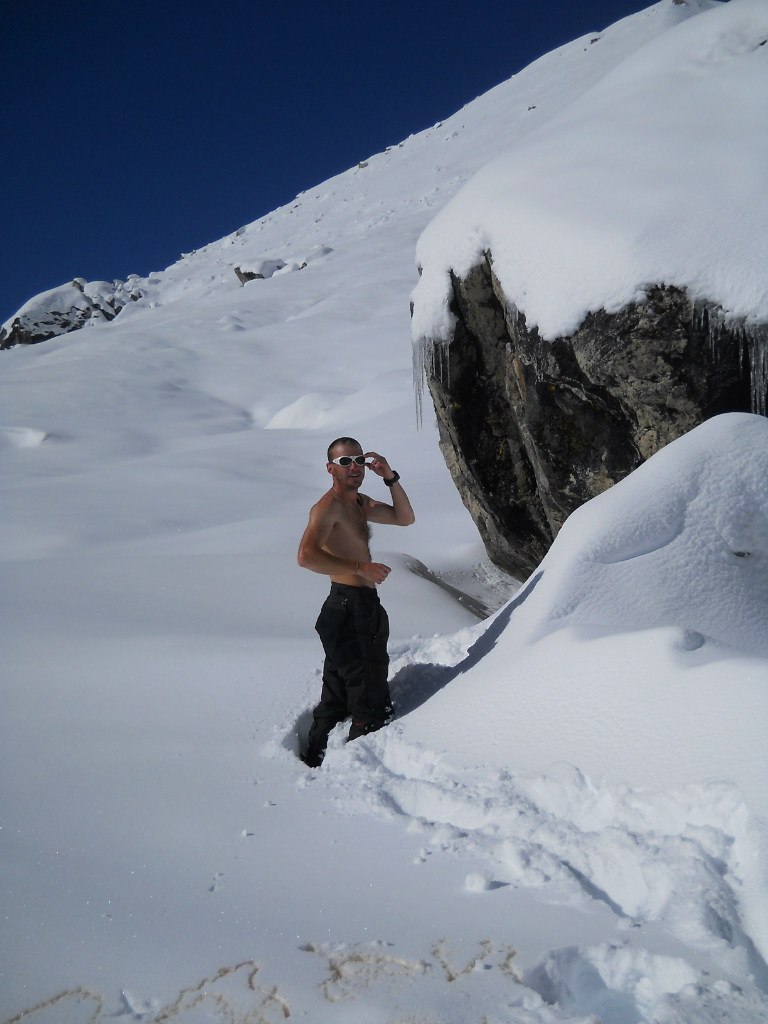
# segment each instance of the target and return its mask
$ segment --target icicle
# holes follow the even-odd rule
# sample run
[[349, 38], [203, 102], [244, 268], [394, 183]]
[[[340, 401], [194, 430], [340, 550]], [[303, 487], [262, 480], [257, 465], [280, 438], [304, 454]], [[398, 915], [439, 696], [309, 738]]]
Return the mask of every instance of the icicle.
[[768, 415], [768, 325], [749, 323], [742, 319], [728, 319], [721, 308], [717, 306], [696, 304], [694, 308], [694, 317], [697, 328], [708, 335], [711, 354], [714, 362], [720, 361], [723, 345], [738, 345], [739, 370], [742, 374], [749, 373], [750, 383], [750, 407], [752, 412], [764, 416]]
[[440, 340], [436, 341], [425, 338], [421, 338], [413, 342], [413, 380], [416, 408], [417, 425], [420, 430], [423, 423], [424, 387], [430, 378], [436, 378], [442, 383], [448, 383], [448, 352], [449, 342]]
[[752, 411], [764, 416], [768, 415], [768, 325], [748, 325], [744, 328], [747, 339], [747, 346], [749, 350], [751, 385], [751, 401]]
[[423, 422], [423, 394], [425, 382], [427, 353], [426, 352], [427, 343], [423, 338], [413, 342], [412, 351], [412, 364], [414, 395], [415, 399], [417, 428], [421, 429]]

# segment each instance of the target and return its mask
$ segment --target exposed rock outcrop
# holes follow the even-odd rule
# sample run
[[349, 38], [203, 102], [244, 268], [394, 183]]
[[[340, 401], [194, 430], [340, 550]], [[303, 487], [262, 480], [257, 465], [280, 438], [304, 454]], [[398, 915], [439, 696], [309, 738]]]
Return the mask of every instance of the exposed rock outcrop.
[[285, 261], [281, 259], [265, 260], [259, 262], [254, 269], [248, 269], [238, 266], [234, 266], [234, 272], [241, 284], [244, 285], [253, 280], [262, 280], [270, 278], [276, 273], [283, 270], [287, 265]]
[[92, 320], [112, 321], [129, 302], [139, 300], [143, 295], [139, 277], [133, 276], [126, 281], [89, 282], [77, 277], [72, 282], [39, 294], [29, 301], [0, 328], [0, 349], [8, 349], [18, 345], [36, 344], [79, 329]]
[[280, 275], [305, 269], [309, 264], [325, 257], [334, 251], [328, 245], [319, 245], [310, 250], [306, 255], [297, 257], [268, 257], [259, 259], [247, 265], [243, 264], [234, 266], [234, 272], [242, 286], [254, 280], [264, 280]]
[[717, 306], [691, 301], [684, 290], [662, 285], [647, 289], [646, 298], [610, 315], [602, 310], [589, 314], [573, 335], [548, 342], [527, 327], [525, 316], [505, 299], [489, 256], [463, 279], [453, 277], [454, 336], [450, 342], [424, 345], [417, 373], [425, 373], [438, 418], [441, 448], [461, 496], [476, 523], [493, 562], [521, 578], [535, 569], [572, 510], [624, 477], [657, 450], [711, 416], [726, 411], [766, 412], [766, 380], [768, 376], [768, 328], [727, 321]]

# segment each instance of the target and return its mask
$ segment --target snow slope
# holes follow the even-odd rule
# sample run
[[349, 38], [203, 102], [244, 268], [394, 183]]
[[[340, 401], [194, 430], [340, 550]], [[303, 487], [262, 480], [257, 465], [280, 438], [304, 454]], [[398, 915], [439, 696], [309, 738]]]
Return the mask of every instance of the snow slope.
[[[136, 284], [143, 295], [116, 318], [44, 344], [2, 353], [0, 412], [3, 715], [0, 719], [0, 860], [3, 878], [0, 1019], [4, 1022], [209, 1021], [526, 1022], [728, 1021], [750, 1024], [766, 1019], [764, 810], [757, 780], [768, 659], [741, 605], [764, 600], [764, 535], [748, 531], [764, 509], [764, 422], [746, 418], [685, 439], [570, 523], [537, 577], [492, 619], [480, 623], [444, 589], [408, 569], [414, 560], [499, 609], [516, 585], [492, 572], [439, 455], [434, 423], [417, 430], [412, 391], [408, 298], [415, 284], [414, 245], [431, 217], [484, 164], [701, 7], [663, 2], [603, 33], [599, 47], [583, 39], [552, 53], [441, 124], [309, 191], [289, 205]], [[392, 727], [353, 745], [335, 733], [324, 768], [310, 773], [294, 755], [319, 689], [320, 646], [311, 629], [328, 582], [295, 566], [295, 553], [309, 507], [327, 485], [324, 448], [341, 431], [390, 457], [418, 513], [413, 528], [375, 530], [374, 553], [394, 568], [381, 593], [392, 622], [392, 685], [401, 716]], [[691, 584], [652, 615], [649, 587], [668, 550]], [[684, 522], [665, 548], [628, 561], [631, 545], [666, 538], [655, 498]], [[738, 460], [741, 500], [721, 510], [723, 478]], [[702, 767], [701, 742], [721, 742], [715, 771]], [[714, 528], [722, 542], [699, 561], [698, 538]], [[241, 286], [234, 267], [275, 271]], [[644, 620], [614, 595], [643, 595]], [[606, 600], [579, 589], [587, 570]], [[634, 727], [644, 741], [637, 749], [625, 742]], [[711, 466], [701, 449], [724, 451]]]

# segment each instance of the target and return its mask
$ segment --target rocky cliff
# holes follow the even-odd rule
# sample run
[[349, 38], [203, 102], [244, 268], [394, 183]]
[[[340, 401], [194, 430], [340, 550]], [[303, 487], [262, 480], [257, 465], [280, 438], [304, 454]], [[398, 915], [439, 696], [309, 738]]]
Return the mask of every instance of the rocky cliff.
[[457, 486], [494, 562], [517, 577], [526, 577], [539, 563], [567, 516], [581, 504], [618, 481], [665, 444], [717, 413], [728, 411], [766, 411], [767, 328], [726, 321], [715, 304], [691, 300], [684, 289], [661, 285], [648, 289], [644, 300], [632, 303], [615, 313], [591, 312], [572, 335], [544, 342], [536, 329], [528, 329], [525, 316], [505, 296], [494, 271], [490, 253], [465, 277], [452, 276], [455, 325], [451, 340], [423, 345], [423, 368], [438, 418], [442, 451]]

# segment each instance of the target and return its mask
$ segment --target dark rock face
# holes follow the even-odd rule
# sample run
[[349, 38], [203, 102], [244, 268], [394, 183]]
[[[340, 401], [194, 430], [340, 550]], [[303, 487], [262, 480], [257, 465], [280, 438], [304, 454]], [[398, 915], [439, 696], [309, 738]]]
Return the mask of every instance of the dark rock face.
[[622, 478], [660, 448], [713, 415], [728, 411], [765, 411], [765, 359], [768, 348], [768, 329], [726, 323], [715, 306], [692, 302], [683, 290], [661, 285], [648, 290], [646, 299], [611, 315], [602, 310], [589, 314], [573, 336], [542, 342], [536, 329], [528, 330], [524, 315], [505, 299], [489, 257], [464, 279], [453, 279], [456, 326], [451, 343], [426, 347], [425, 372], [437, 415], [441, 448], [452, 476], [495, 564], [521, 579], [529, 575], [540, 562], [569, 513]]

